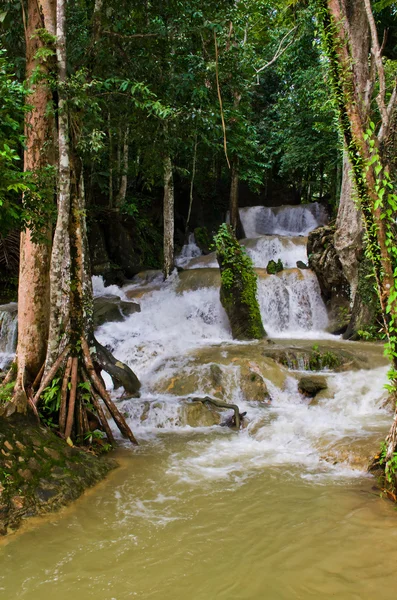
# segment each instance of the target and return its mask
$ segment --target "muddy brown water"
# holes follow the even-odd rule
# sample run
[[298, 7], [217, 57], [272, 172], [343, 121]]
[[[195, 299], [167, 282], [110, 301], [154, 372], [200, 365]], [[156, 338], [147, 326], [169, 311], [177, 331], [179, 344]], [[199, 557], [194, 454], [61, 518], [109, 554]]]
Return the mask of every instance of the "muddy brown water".
[[155, 442], [143, 444], [137, 452], [128, 450], [121, 451], [121, 467], [104, 482], [63, 513], [35, 524], [0, 546], [0, 599], [11, 600], [124, 600], [132, 598], [172, 600], [263, 600], [317, 599], [370, 600], [395, 593], [397, 550], [397, 514], [392, 504], [382, 499], [373, 488], [373, 479], [363, 476], [338, 479], [326, 474], [319, 478], [302, 478], [300, 467], [270, 466], [265, 468], [246, 463], [241, 472], [224, 472], [222, 477], [194, 475], [185, 466], [195, 453], [196, 446], [208, 442], [208, 434], [197, 432], [158, 437]]

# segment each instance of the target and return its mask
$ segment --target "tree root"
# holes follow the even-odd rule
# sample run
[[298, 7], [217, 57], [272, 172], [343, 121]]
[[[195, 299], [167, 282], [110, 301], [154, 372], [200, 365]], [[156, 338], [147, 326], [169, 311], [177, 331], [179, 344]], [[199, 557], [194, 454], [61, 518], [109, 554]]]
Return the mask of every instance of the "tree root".
[[131, 441], [134, 445], [138, 445], [138, 443], [124, 418], [112, 401], [95, 370], [90, 353], [87, 341], [82, 337], [81, 343], [86, 371], [90, 380], [105, 403], [115, 422], [121, 433]]
[[[48, 373], [40, 379], [36, 378], [39, 387], [33, 398], [33, 387], [28, 388], [28, 401], [33, 412], [39, 417], [38, 406], [44, 390], [64, 367], [60, 392], [60, 400], [58, 418], [59, 434], [67, 440], [72, 439], [82, 440], [89, 438], [92, 433], [89, 420], [87, 403], [90, 399], [96, 413], [90, 416], [105, 433], [108, 441], [112, 446], [117, 445], [101, 404], [102, 399], [123, 436], [129, 439], [132, 444], [139, 445], [125, 419], [112, 400], [106, 389], [100, 373], [96, 371], [87, 340], [81, 337], [81, 356], [70, 356], [71, 346], [67, 346], [61, 353]], [[109, 351], [98, 344], [100, 356], [99, 366], [116, 375], [116, 379], [131, 393], [133, 388], [135, 395], [140, 386], [139, 381], [129, 367], [120, 363], [113, 358]]]
[[45, 389], [55, 376], [57, 372], [60, 368], [70, 350], [70, 346], [67, 346], [60, 355], [44, 378], [41, 380], [40, 386], [33, 399], [33, 401], [36, 406], [43, 391]]

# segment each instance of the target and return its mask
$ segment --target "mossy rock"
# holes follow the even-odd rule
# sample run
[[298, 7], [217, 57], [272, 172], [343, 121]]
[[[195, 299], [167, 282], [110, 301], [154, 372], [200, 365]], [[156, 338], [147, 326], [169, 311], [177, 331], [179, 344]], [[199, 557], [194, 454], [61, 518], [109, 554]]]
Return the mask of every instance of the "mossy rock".
[[220, 300], [228, 316], [232, 332], [233, 338], [241, 340], [261, 339], [266, 336], [261, 317], [257, 296], [257, 276], [253, 268], [253, 264], [244, 247], [240, 246], [230, 226], [222, 224], [215, 238], [217, 257], [220, 268], [221, 279]]
[[270, 260], [267, 265], [266, 270], [268, 274], [276, 274], [284, 270], [284, 267], [282, 262], [279, 258], [278, 261]]
[[194, 232], [195, 242], [202, 252], [205, 255], [209, 254], [212, 250], [213, 240], [211, 235], [208, 231], [206, 227], [195, 227]]
[[55, 511], [76, 499], [89, 487], [103, 479], [116, 465], [115, 461], [107, 457], [98, 458], [75, 447], [70, 447], [62, 440], [48, 429], [38, 425], [36, 421], [24, 416], [15, 414], [10, 418], [0, 418], [0, 535], [4, 535], [18, 528], [22, 520], [28, 517]]

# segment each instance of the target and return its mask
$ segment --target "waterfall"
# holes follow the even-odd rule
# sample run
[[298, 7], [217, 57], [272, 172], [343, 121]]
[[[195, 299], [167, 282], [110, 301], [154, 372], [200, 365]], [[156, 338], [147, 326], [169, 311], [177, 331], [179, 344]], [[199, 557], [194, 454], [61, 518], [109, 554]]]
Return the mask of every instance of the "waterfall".
[[177, 266], [185, 268], [189, 263], [192, 259], [198, 257], [202, 255], [202, 253], [195, 241], [194, 233], [190, 233], [188, 239], [188, 243], [183, 246], [181, 252], [177, 258], [176, 256], [175, 263]]
[[17, 303], [11, 303], [6, 305], [0, 306], [0, 370], [5, 369], [12, 360], [15, 353], [17, 342]]
[[305, 205], [291, 206], [269, 207], [258, 206], [240, 209], [240, 216], [245, 233], [247, 238], [253, 238], [262, 235], [274, 234], [288, 236], [301, 235], [306, 236], [311, 231], [317, 227], [327, 222], [327, 216], [324, 207], [317, 203], [313, 203]]

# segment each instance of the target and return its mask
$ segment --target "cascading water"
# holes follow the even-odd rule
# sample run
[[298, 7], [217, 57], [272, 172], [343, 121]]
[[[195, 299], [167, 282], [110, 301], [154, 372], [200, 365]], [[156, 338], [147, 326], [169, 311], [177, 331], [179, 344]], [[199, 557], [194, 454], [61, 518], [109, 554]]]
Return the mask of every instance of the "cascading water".
[[[322, 458], [337, 441], [342, 443], [352, 432], [361, 431], [361, 435], [371, 436], [373, 426], [380, 428], [385, 425], [386, 413], [380, 409], [383, 396], [384, 368], [375, 375], [370, 371], [337, 375], [325, 374], [330, 383], [322, 401], [315, 408], [304, 402], [297, 388], [297, 375], [290, 374], [286, 368], [264, 365], [259, 358], [252, 362], [256, 346], [249, 343], [236, 344], [232, 339], [228, 320], [219, 300], [219, 277], [215, 254], [203, 256], [198, 253], [192, 236], [178, 260], [185, 270], [179, 274], [175, 273], [168, 281], [153, 289], [150, 277], [139, 276], [136, 282], [124, 289], [123, 293], [132, 298], [138, 289], [141, 312], [132, 315], [122, 323], [105, 324], [97, 333], [100, 340], [110, 346], [116, 355], [129, 364], [141, 379], [143, 392], [141, 400], [123, 401], [122, 406], [135, 432], [143, 438], [149, 438], [157, 432], [182, 432], [191, 429], [186, 414], [186, 401], [189, 394], [200, 395], [212, 394], [221, 389], [225, 399], [238, 404], [241, 410], [247, 410], [250, 417], [249, 427], [236, 438], [223, 429], [207, 442], [208, 451], [199, 444], [193, 463], [211, 465], [211, 472], [220, 476], [247, 467], [247, 461], [269, 464], [301, 464], [306, 475], [324, 472], [351, 474], [351, 469], [344, 465], [338, 469]], [[326, 332], [327, 315], [315, 274], [309, 269], [297, 268], [296, 263], [300, 261], [307, 263], [306, 236], [311, 229], [327, 221], [322, 206], [316, 205], [272, 208], [257, 207], [240, 210], [246, 233], [254, 235], [242, 241], [252, 258], [258, 274], [258, 298], [265, 329], [273, 339], [336, 339]], [[272, 399], [271, 408], [253, 404], [241, 392], [241, 378], [245, 363], [264, 381]], [[283, 261], [284, 271], [270, 276], [265, 269], [269, 260]], [[221, 388], [211, 382], [211, 364], [224, 373]], [[182, 475], [191, 478], [188, 456], [174, 466]], [[205, 358], [209, 348], [219, 353], [210, 360]], [[351, 396], [351, 402], [346, 399], [346, 388]], [[225, 465], [222, 461], [227, 454], [230, 458]], [[236, 357], [244, 355], [243, 363]], [[213, 452], [215, 464], [209, 457]], [[353, 400], [361, 397], [361, 404]]]
[[[164, 283], [160, 272], [143, 272], [126, 288], [105, 287], [101, 278], [93, 278], [96, 295], [111, 293], [139, 300], [142, 312], [133, 314], [120, 323], [107, 323], [96, 331], [98, 339], [112, 348], [116, 356], [134, 368], [142, 382], [141, 398], [125, 400], [120, 392], [112, 391], [141, 445], [137, 448], [119, 451], [120, 466], [108, 480], [80, 499], [76, 505], [40, 526], [41, 553], [37, 555], [38, 530], [29, 530], [1, 549], [0, 596], [24, 600], [69, 599], [72, 587], [76, 600], [147, 598], [167, 600], [207, 600], [310, 599], [373, 600], [381, 591], [391, 596], [395, 591], [395, 565], [397, 558], [393, 507], [378, 497], [365, 473], [365, 461], [386, 432], [391, 418], [384, 406], [387, 365], [378, 345], [323, 338], [327, 318], [313, 272], [295, 267], [298, 260], [306, 261], [304, 238], [264, 235], [254, 231], [255, 238], [244, 241], [257, 267], [259, 301], [267, 330], [273, 339], [248, 343], [232, 341], [226, 316], [219, 301], [219, 274], [211, 256], [190, 258], [185, 270]], [[329, 386], [312, 400], [299, 393], [298, 380], [309, 373], [292, 369], [309, 366], [311, 352], [334, 353], [342, 359], [341, 372], [324, 371], [315, 374]], [[245, 427], [238, 432], [220, 426], [211, 409], [188, 398], [206, 395], [220, 397], [247, 412]], [[264, 264], [271, 258], [283, 260], [286, 269], [280, 275], [267, 275]], [[301, 220], [301, 227], [288, 225], [295, 235], [307, 231], [308, 221]], [[282, 339], [286, 337], [323, 337], [317, 341]], [[383, 549], [380, 560], [374, 559], [374, 547]], [[262, 399], [254, 396], [258, 389], [263, 391]], [[295, 223], [291, 214], [284, 222]]]
[[194, 233], [189, 234], [188, 243], [184, 245], [180, 254], [175, 261], [176, 265], [180, 267], [184, 267], [189, 264], [190, 261], [194, 258], [201, 256], [202, 253], [195, 241]]
[[0, 307], [0, 370], [4, 369], [11, 363], [16, 349], [17, 339], [17, 317], [16, 302]]

